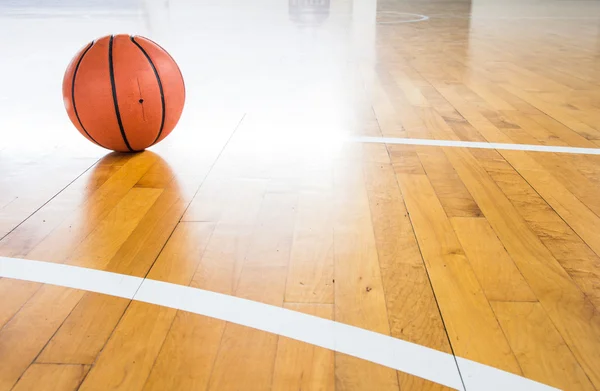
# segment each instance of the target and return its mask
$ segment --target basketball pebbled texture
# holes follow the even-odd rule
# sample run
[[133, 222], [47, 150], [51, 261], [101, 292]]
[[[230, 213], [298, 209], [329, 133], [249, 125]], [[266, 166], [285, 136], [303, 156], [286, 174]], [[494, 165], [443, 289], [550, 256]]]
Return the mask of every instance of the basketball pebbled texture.
[[172, 57], [159, 45], [144, 37], [120, 34], [102, 37], [88, 44], [76, 54], [67, 68], [63, 80], [63, 97], [66, 110], [71, 121], [83, 136], [102, 147], [118, 152], [132, 152], [141, 151], [161, 141], [171, 133], [181, 116], [185, 101], [185, 85], [180, 69]]

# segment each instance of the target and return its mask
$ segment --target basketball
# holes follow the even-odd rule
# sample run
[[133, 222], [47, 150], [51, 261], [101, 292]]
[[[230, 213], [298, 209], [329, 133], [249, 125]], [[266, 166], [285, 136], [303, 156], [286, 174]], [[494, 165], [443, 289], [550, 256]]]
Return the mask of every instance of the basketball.
[[70, 120], [83, 136], [92, 142], [106, 149], [121, 152], [134, 152], [141, 151], [161, 141], [170, 134], [178, 122], [183, 110], [185, 99], [185, 87], [183, 77], [177, 64], [168, 52], [156, 43], [144, 37], [120, 34], [103, 37], [89, 43], [76, 54], [67, 67], [63, 80], [63, 99]]

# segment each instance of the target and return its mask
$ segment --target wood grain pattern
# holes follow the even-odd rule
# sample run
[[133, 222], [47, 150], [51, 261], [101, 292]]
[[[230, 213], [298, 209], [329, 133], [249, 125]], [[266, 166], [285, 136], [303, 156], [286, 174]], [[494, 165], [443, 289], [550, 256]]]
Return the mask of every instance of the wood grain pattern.
[[110, 154], [103, 158], [93, 167], [78, 178], [65, 189], [50, 200], [39, 210], [29, 218], [24, 221], [9, 234], [0, 241], [0, 255], [15, 257], [25, 257], [29, 251], [39, 243], [75, 210], [82, 204], [121, 169], [126, 160], [122, 157]]
[[0, 328], [4, 326], [21, 308], [24, 303], [39, 289], [39, 284], [30, 282], [8, 279], [0, 279], [0, 294], [3, 299], [0, 303]]
[[[231, 323], [226, 325], [210, 379], [208, 390], [235, 390], [242, 389], [257, 390], [268, 389], [272, 383], [273, 369], [277, 352], [278, 336], [266, 332]], [[240, 279], [239, 286], [236, 290], [236, 296], [282, 307], [285, 287], [285, 277], [288, 270], [284, 267], [245, 266]]]
[[255, 230], [254, 230], [251, 243], [244, 261], [244, 266], [259, 266], [274, 267], [279, 266], [287, 268], [289, 263], [295, 221], [298, 202], [298, 198], [297, 194], [291, 193], [266, 193], [263, 202]]
[[491, 302], [493, 309], [525, 375], [530, 378], [564, 390], [591, 390], [595, 389], [586, 375], [539, 303]]
[[130, 190], [108, 215], [95, 227], [68, 258], [66, 263], [86, 267], [90, 267], [102, 269], [109, 262], [129, 236], [134, 230], [160, 195], [163, 190], [148, 188], [135, 188]]
[[452, 218], [451, 222], [454, 229], [477, 278], [489, 301], [538, 301], [528, 285], [490, 226], [485, 219], [467, 218]]
[[[334, 359], [334, 352], [326, 349], [313, 346], [308, 344], [283, 337], [279, 337], [272, 384], [270, 389], [277, 390], [314, 390], [331, 391], [335, 390]], [[333, 319], [333, 306], [329, 304], [285, 304], [284, 308], [328, 319]]]
[[578, 286], [587, 296], [597, 309], [600, 308], [600, 274], [598, 270], [600, 259], [565, 222], [514, 169], [510, 164], [503, 160], [497, 152], [490, 151], [489, 153], [477, 153], [477, 159], [532, 229]]
[[92, 293], [86, 293], [68, 316], [37, 358], [37, 363], [83, 364], [93, 364], [129, 304], [130, 300]]
[[[597, 247], [600, 239], [596, 237], [600, 231], [600, 218], [595, 214], [549, 172], [541, 167], [538, 163], [525, 152], [500, 150], [499, 152], [528, 182], [549, 204], [598, 255], [600, 251]], [[508, 137], [504, 135], [483, 116], [476, 111], [466, 105], [463, 99], [448, 88], [439, 89], [477, 129], [488, 141], [501, 142], [511, 142]]]
[[[245, 257], [260, 210], [267, 180], [245, 180], [237, 183], [234, 206], [223, 211], [206, 247], [201, 260], [191, 282], [191, 286], [227, 294], [233, 294], [237, 286]], [[143, 390], [186, 389], [207, 389], [226, 324], [225, 322], [179, 311], [175, 318]]]
[[[1, 185], [3, 189], [9, 189], [14, 194], [14, 198], [0, 209], [0, 239], [8, 234], [24, 220], [58, 193], [80, 174], [95, 164], [97, 159], [80, 159], [56, 156], [52, 159], [48, 159], [33, 169], [19, 172], [16, 176], [16, 181], [7, 181]], [[29, 181], [36, 183], [36, 191], [30, 191], [26, 183], [20, 179], [28, 176]]]
[[61, 262], [68, 257], [83, 240], [96, 228], [98, 223], [106, 218], [109, 214], [157, 159], [156, 155], [144, 153], [133, 157], [116, 173], [96, 191], [79, 207], [74, 210], [48, 235], [27, 254], [29, 258], [47, 261]]
[[447, 154], [471, 193], [526, 280], [563, 337], [594, 384], [600, 382], [600, 378], [595, 363], [599, 362], [598, 351], [594, 346], [600, 334], [600, 324], [597, 311], [561, 266], [553, 257], [537, 236], [530, 230], [526, 223], [481, 167], [475, 162], [473, 157], [464, 151], [454, 150], [446, 150]]
[[[156, 198], [158, 190], [149, 189], [150, 193], [143, 189], [129, 193], [128, 191], [137, 179], [157, 158], [152, 154], [143, 154], [132, 159], [115, 172], [86, 202], [76, 207], [80, 214], [85, 211], [85, 224], [78, 220], [78, 213], [66, 219], [62, 209], [54, 210], [52, 204], [45, 205], [51, 208], [51, 215], [58, 226], [39, 243], [34, 240], [37, 236], [30, 237], [29, 225], [22, 225], [23, 231], [14, 230], [15, 237], [9, 236], [2, 242], [8, 255], [19, 254], [26, 250], [27, 256], [35, 259], [59, 262], [66, 262], [80, 244], [82, 240], [101, 224], [105, 225], [104, 232], [100, 229], [87, 238], [89, 250], [98, 252], [95, 256], [90, 257], [86, 262], [96, 262], [95, 267], [101, 267], [135, 226], [130, 221], [139, 222]], [[9, 289], [13, 292], [8, 299], [3, 300], [2, 313], [5, 320], [13, 316], [15, 310], [22, 307], [39, 288], [39, 284], [17, 282], [4, 279], [0, 281], [0, 289]], [[119, 219], [129, 221], [127, 227], [121, 227], [120, 235], [112, 231], [110, 223], [119, 225]], [[74, 263], [83, 265], [82, 260], [76, 257]], [[71, 194], [64, 194], [65, 198], [69, 203]], [[58, 310], [52, 317], [62, 312]], [[71, 311], [65, 308], [67, 314]], [[91, 209], [85, 209], [91, 205]]]
[[464, 185], [449, 162], [441, 149], [422, 148], [418, 148], [417, 154], [442, 206], [448, 217], [482, 217], [481, 212]]
[[224, 321], [209, 318], [194, 314], [178, 311], [176, 316], [158, 355], [143, 389], [145, 391], [157, 391], [169, 389], [206, 389], [210, 378], [226, 324]]
[[138, 390], [142, 388], [154, 363], [170, 327], [176, 314], [176, 310], [139, 302], [133, 302], [128, 309], [103, 350], [95, 364], [79, 389], [84, 390]]
[[[335, 320], [385, 334], [390, 332], [374, 234], [372, 228], [368, 200], [362, 172], [362, 165], [353, 162], [340, 164], [336, 169], [334, 177], [336, 193], [336, 214], [334, 226]], [[398, 378], [393, 370], [349, 356], [336, 353], [336, 390], [363, 389], [398, 390]]]
[[67, 365], [45, 364], [33, 364], [27, 370], [13, 389], [15, 391], [27, 391], [31, 390], [48, 391], [73, 391], [77, 390], [81, 382], [88, 372], [90, 367], [85, 365]]
[[[37, 328], [19, 328], [17, 335], [7, 334], [8, 343], [18, 343], [24, 353], [18, 358], [5, 367], [7, 371], [13, 370], [17, 371], [26, 363], [32, 361], [46, 344], [83, 296], [84, 292], [70, 290], [62, 287], [44, 286], [33, 295], [24, 307], [33, 309], [29, 311], [19, 311], [19, 316], [12, 319], [17, 324], [28, 322]], [[85, 250], [87, 258], [80, 254], [73, 263], [82, 266], [102, 268], [141, 219], [159, 195], [160, 190], [152, 189], [140, 189], [129, 192], [100, 223], [97, 229], [93, 230], [81, 245], [75, 251]], [[84, 324], [79, 328], [79, 336], [72, 340], [70, 338], [66, 341], [68, 345], [74, 344], [78, 346], [85, 337], [86, 330], [94, 320], [91, 316], [83, 319]], [[75, 359], [75, 363], [90, 363], [92, 359], [88, 355], [87, 359]], [[115, 315], [119, 317], [122, 310], [122, 302], [114, 301], [121, 304]], [[100, 339], [96, 346], [100, 348], [104, 341]], [[64, 360], [69, 363], [75, 358], [71, 357]], [[76, 347], [69, 347], [65, 351], [73, 351]], [[11, 374], [6, 382], [10, 382], [14, 374]], [[54, 357], [59, 362], [63, 362], [61, 358]], [[110, 329], [103, 334], [108, 335]], [[119, 228], [114, 229], [115, 225]]]
[[332, 195], [325, 193], [303, 193], [299, 197], [298, 213], [295, 224], [289, 269], [289, 273], [287, 278], [285, 302], [321, 303], [333, 303], [334, 290], [333, 279], [333, 236]]
[[[92, 363], [106, 342], [129, 303], [128, 300], [87, 293], [72, 312], [37, 359], [38, 362], [80, 363]], [[164, 189], [128, 236], [105, 267], [106, 271], [145, 276], [175, 227], [190, 199], [178, 189], [181, 181], [170, 180]], [[186, 178], [185, 182], [198, 184], [195, 178]], [[152, 185], [158, 187], [159, 183], [145, 182], [148, 186]], [[160, 161], [155, 166], [165, 166]]]
[[[434, 349], [451, 353], [449, 342], [427, 273], [413, 230], [412, 226], [391, 165], [371, 163], [365, 165], [365, 177], [382, 280], [391, 333], [393, 337], [423, 345]], [[447, 388], [440, 385], [399, 371], [398, 376], [401, 390], [442, 390]]]
[[415, 233], [421, 249], [428, 271], [454, 351], [457, 355], [500, 368], [520, 375], [520, 369], [498, 324], [475, 274], [464, 253], [448, 219], [430, 184], [424, 175], [397, 174], [397, 178], [415, 229]]
[[[176, 315], [177, 310], [134, 301], [128, 308], [82, 385], [80, 390], [129, 390], [142, 389]], [[148, 275], [148, 278], [180, 284], [189, 285], [214, 227], [214, 223], [186, 223], [178, 226]]]
[[217, 224], [191, 283], [192, 286], [226, 294], [234, 294], [238, 284], [244, 263], [261, 210], [267, 184], [267, 180], [250, 180], [239, 183], [236, 202], [224, 213]]
[[0, 331], [0, 390], [10, 390], [43, 348], [68, 314], [81, 298], [85, 292], [61, 287], [47, 285], [39, 289], [33, 297], [23, 307]]

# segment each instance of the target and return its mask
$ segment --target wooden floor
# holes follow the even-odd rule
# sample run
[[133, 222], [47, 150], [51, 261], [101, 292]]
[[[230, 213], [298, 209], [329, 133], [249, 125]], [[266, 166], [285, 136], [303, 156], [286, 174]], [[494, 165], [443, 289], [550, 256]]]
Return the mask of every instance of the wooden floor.
[[[127, 1], [102, 3], [86, 0], [45, 5], [34, 1], [0, 4], [0, 70], [3, 77], [0, 104], [0, 255], [92, 268], [196, 287], [278, 306], [370, 330], [465, 358], [566, 390], [600, 390], [600, 155], [345, 142], [338, 140], [346, 136], [391, 137], [600, 148], [600, 1], [399, 1], [389, 0]], [[364, 360], [244, 326], [165, 307], [53, 285], [0, 278], [0, 391], [47, 390], [442, 390], [441, 385]], [[60, 96], [61, 75], [76, 50], [96, 36], [122, 32], [146, 35], [160, 42], [180, 63], [187, 85], [187, 105], [179, 125], [165, 141], [143, 153], [132, 155], [109, 153], [83, 139], [67, 119]]]

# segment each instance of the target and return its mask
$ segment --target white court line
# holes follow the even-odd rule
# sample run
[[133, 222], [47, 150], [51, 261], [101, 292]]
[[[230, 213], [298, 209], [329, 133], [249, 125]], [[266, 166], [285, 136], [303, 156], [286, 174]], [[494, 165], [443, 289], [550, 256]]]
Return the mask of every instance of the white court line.
[[125, 298], [132, 299], [142, 283], [144, 279], [137, 277], [61, 264], [13, 258], [0, 257], [0, 277], [24, 280], [62, 286], [70, 288], [78, 289]]
[[[101, 293], [168, 307], [215, 318], [287, 337], [366, 360], [432, 381], [457, 390], [464, 390], [453, 355], [449, 354], [382, 334], [337, 322], [266, 304], [186, 286], [97, 270], [52, 263], [12, 258], [0, 257], [0, 277], [4, 277], [50, 284]], [[538, 391], [556, 389], [532, 380], [462, 358], [457, 358], [466, 390], [485, 390]]]
[[462, 141], [448, 140], [422, 139], [384, 137], [373, 137], [362, 136], [358, 137], [350, 137], [346, 140], [353, 142], [392, 144], [415, 145], [451, 147], [469, 148], [492, 149], [545, 152], [579, 154], [600, 155], [600, 148], [592, 148], [570, 147], [521, 144], [497, 143]]
[[408, 13], [393, 11], [381, 11], [377, 12], [377, 16], [382, 15], [386, 15], [407, 16], [411, 16], [415, 17], [414, 19], [404, 20], [400, 19], [395, 21], [392, 20], [384, 22], [382, 21], [378, 21], [377, 24], [394, 24], [411, 23], [423, 21], [430, 19], [428, 16], [420, 14]]

